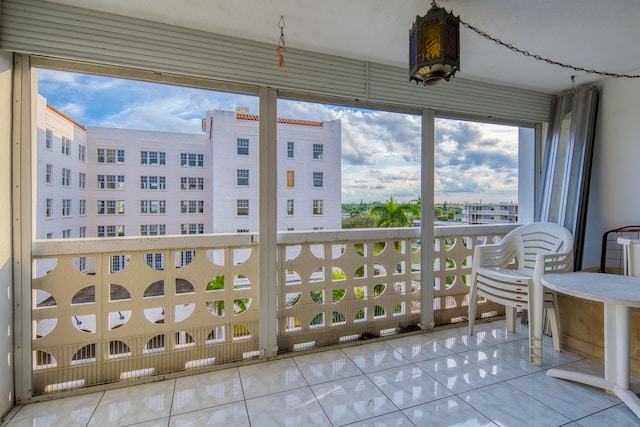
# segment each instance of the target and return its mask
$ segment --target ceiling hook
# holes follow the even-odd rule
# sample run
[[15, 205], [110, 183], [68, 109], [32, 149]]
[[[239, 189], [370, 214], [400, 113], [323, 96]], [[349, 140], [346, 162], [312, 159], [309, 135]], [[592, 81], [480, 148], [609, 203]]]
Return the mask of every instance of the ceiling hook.
[[279, 23], [280, 33], [280, 38], [276, 50], [279, 60], [279, 67], [282, 68], [285, 66], [283, 53], [286, 52], [286, 47], [284, 35], [284, 31], [285, 25], [284, 16], [281, 15]]

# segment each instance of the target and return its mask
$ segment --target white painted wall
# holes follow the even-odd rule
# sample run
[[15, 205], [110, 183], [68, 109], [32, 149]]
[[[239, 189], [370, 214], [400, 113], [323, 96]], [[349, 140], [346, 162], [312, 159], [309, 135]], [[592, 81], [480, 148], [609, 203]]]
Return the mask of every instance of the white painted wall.
[[13, 335], [12, 313], [12, 264], [11, 201], [11, 118], [12, 103], [10, 94], [12, 93], [12, 54], [0, 50], [0, 94], [4, 94], [0, 98], [0, 206], [3, 206], [0, 210], [0, 417], [11, 409], [14, 400], [13, 377], [13, 350], [12, 343]]
[[602, 236], [606, 231], [628, 225], [640, 225], [640, 199], [637, 192], [637, 186], [640, 181], [640, 98], [640, 85], [637, 80], [619, 79], [610, 79], [600, 84], [600, 96], [590, 192], [583, 268], [598, 267], [600, 262]]
[[518, 145], [518, 222], [523, 223], [533, 222], [534, 218], [535, 194], [535, 179], [536, 175], [535, 166], [535, 154], [536, 150], [535, 143], [535, 128], [526, 128], [520, 127], [518, 131], [519, 144]]

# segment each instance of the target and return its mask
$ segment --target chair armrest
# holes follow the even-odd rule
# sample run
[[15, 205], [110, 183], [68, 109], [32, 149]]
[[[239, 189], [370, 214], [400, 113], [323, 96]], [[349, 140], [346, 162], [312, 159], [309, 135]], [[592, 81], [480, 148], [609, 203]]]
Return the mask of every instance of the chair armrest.
[[501, 242], [496, 244], [488, 244], [476, 246], [474, 250], [473, 263], [473, 268], [476, 269], [479, 267], [486, 267], [503, 268], [510, 264], [516, 255], [517, 254], [516, 250], [512, 248], [512, 245]]
[[536, 262], [533, 277], [533, 282], [535, 286], [541, 286], [541, 278], [546, 273], [552, 272], [556, 273], [563, 272], [569, 272], [573, 271], [573, 250], [571, 249], [566, 251], [560, 252], [541, 254], [536, 255]]

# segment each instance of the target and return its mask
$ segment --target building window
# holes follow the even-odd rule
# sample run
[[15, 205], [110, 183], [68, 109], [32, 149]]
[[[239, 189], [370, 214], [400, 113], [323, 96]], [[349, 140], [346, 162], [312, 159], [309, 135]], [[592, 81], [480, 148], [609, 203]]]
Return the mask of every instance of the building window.
[[71, 238], [71, 229], [66, 229], [62, 231], [62, 238], [64, 239]]
[[141, 165], [166, 165], [166, 152], [150, 151], [141, 151]]
[[249, 139], [243, 138], [238, 138], [237, 141], [237, 155], [249, 156]]
[[204, 224], [181, 224], [181, 234], [204, 234]]
[[287, 215], [294, 215], [294, 200], [289, 199], [288, 201], [287, 199]]
[[181, 190], [186, 191], [204, 191], [204, 178], [200, 177], [181, 177]]
[[313, 172], [313, 187], [318, 188], [322, 188], [323, 186], [323, 172]]
[[166, 233], [166, 225], [164, 224], [152, 224], [148, 225], [141, 225], [140, 232], [140, 234], [144, 236], [161, 235], [165, 235]]
[[79, 172], [78, 181], [78, 187], [82, 189], [86, 188], [86, 174], [82, 172]]
[[313, 159], [316, 160], [321, 160], [324, 158], [323, 153], [323, 144], [313, 144]]
[[97, 202], [98, 210], [98, 215], [122, 215], [125, 213], [125, 209], [124, 200], [102, 200]]
[[86, 160], [86, 146], [79, 144], [78, 147], [78, 160], [82, 162], [85, 162]]
[[63, 155], [70, 156], [71, 154], [71, 140], [68, 138], [63, 136], [62, 139], [61, 151]]
[[97, 231], [98, 237], [121, 237], [125, 235], [125, 230], [124, 225], [105, 225], [107, 226], [101, 225], [103, 226], [97, 226]]
[[53, 147], [53, 133], [51, 129], [46, 129], [45, 138], [45, 148], [51, 150]]
[[149, 266], [150, 267], [155, 270], [164, 270], [163, 254], [161, 253], [149, 253], [145, 255], [146, 262]]
[[124, 175], [97, 175], [97, 189], [113, 189], [122, 190], [124, 189], [125, 179]]
[[66, 186], [67, 187], [71, 186], [71, 170], [69, 169], [63, 168], [62, 171], [62, 186]]
[[143, 190], [166, 190], [166, 181], [164, 176], [140, 176], [141, 182], [140, 188]]
[[240, 186], [248, 186], [249, 184], [249, 170], [247, 169], [237, 169], [237, 185]]
[[123, 164], [125, 161], [125, 153], [123, 149], [108, 149], [98, 148], [97, 153], [98, 163], [115, 164]]
[[53, 234], [52, 232], [48, 232], [47, 234], [46, 232], [46, 239], [53, 239]]
[[[85, 238], [86, 236], [86, 226], [82, 226], [80, 227], [79, 228], [79, 237], [81, 238]], [[80, 258], [84, 258], [86, 257], [82, 257]], [[86, 259], [85, 260], [86, 262]]]
[[322, 215], [323, 213], [323, 200], [313, 200], [313, 215]]
[[62, 202], [62, 215], [63, 217], [67, 217], [71, 216], [71, 199], [63, 199]]
[[140, 214], [166, 214], [166, 200], [140, 200]]
[[109, 257], [111, 258], [110, 267], [111, 273], [114, 273], [120, 271], [125, 268], [126, 264], [126, 262], [125, 255], [116, 255]]
[[249, 214], [249, 200], [247, 199], [238, 199], [237, 202], [237, 215], [240, 216], [248, 216]]
[[204, 154], [186, 153], [181, 153], [181, 166], [190, 167], [204, 167]]
[[183, 267], [191, 263], [193, 259], [195, 256], [195, 251], [181, 251], [180, 256], [180, 267]]
[[294, 171], [287, 171], [287, 187], [289, 188], [293, 188], [295, 185], [294, 175]]
[[51, 164], [46, 164], [45, 171], [45, 180], [46, 184], [53, 184], [53, 165]]
[[204, 213], [204, 200], [181, 200], [181, 213], [186, 214], [200, 214]]
[[83, 199], [79, 200], [79, 215], [82, 216], [86, 215], [86, 211], [87, 201], [88, 200]]
[[287, 157], [290, 158], [294, 158], [294, 142], [289, 141], [288, 143], [287, 141]]
[[46, 201], [45, 214], [47, 218], [49, 218], [53, 216], [53, 199], [49, 198], [47, 198]]
[[78, 270], [81, 272], [86, 272], [87, 270], [87, 258], [83, 256], [84, 257], [79, 257], [78, 262]]

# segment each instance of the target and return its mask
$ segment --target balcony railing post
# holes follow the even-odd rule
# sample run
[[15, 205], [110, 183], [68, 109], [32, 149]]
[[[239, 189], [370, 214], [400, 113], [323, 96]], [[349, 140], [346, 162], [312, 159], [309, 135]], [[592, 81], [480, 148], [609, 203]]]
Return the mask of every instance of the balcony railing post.
[[32, 238], [31, 219], [31, 149], [31, 74], [29, 57], [15, 54], [14, 59], [14, 81], [13, 140], [19, 143], [18, 148], [14, 147], [12, 160], [13, 182], [13, 229], [14, 315], [13, 319], [14, 347], [13, 362], [15, 362], [15, 399], [17, 403], [29, 403], [33, 394], [31, 365], [32, 361], [31, 272], [31, 242]]
[[435, 325], [433, 304], [434, 292], [434, 274], [433, 270], [434, 256], [433, 252], [434, 232], [434, 213], [432, 206], [434, 199], [434, 179], [435, 111], [430, 109], [423, 109], [422, 119], [421, 178], [422, 183], [421, 190], [421, 276], [421, 296], [420, 300], [421, 310], [421, 324], [423, 329], [431, 329]]
[[276, 356], [277, 352], [277, 293], [276, 289], [277, 279], [277, 166], [277, 90], [261, 87], [259, 91], [259, 106], [261, 119], [259, 126], [259, 163], [260, 211], [259, 227], [260, 285], [259, 346], [262, 355], [266, 357]]

